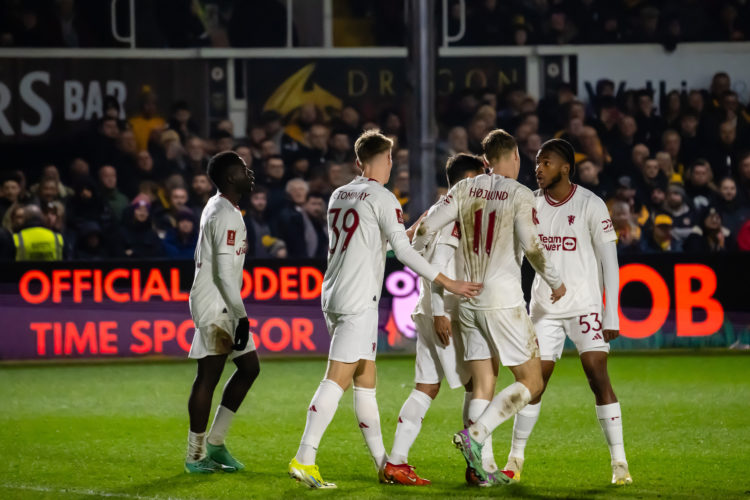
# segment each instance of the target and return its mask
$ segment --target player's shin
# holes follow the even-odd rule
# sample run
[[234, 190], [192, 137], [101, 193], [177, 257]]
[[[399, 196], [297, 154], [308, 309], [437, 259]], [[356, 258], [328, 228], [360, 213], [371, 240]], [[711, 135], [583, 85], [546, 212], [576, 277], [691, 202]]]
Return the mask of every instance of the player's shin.
[[376, 390], [372, 388], [355, 387], [354, 388], [354, 408], [356, 417], [361, 431], [375, 464], [376, 468], [380, 470], [384, 467], [387, 459], [383, 442], [378, 407], [376, 397]]
[[307, 414], [306, 424], [299, 448], [295, 458], [300, 464], [312, 466], [315, 462], [317, 450], [323, 434], [330, 423], [336, 411], [339, 401], [345, 391], [335, 382], [325, 378], [320, 384], [310, 403]]
[[482, 442], [500, 425], [514, 415], [530, 401], [532, 396], [528, 388], [520, 382], [515, 382], [501, 391], [495, 396], [481, 416], [469, 429], [472, 439]]
[[470, 405], [473, 398], [473, 392], [465, 392], [464, 397], [464, 401], [462, 411], [462, 419], [464, 428], [468, 428], [470, 424], [469, 411]]
[[432, 400], [427, 394], [416, 389], [414, 389], [409, 396], [403, 405], [399, 413], [398, 422], [391, 453], [388, 458], [389, 462], [395, 465], [408, 463], [408, 453], [421, 429], [422, 421], [431, 404]]
[[[486, 472], [495, 472], [498, 468], [495, 462], [492, 446], [492, 437], [490, 432], [483, 440], [474, 439], [483, 444], [482, 451], [482, 466]], [[481, 416], [486, 410], [490, 404], [490, 401], [482, 399], [474, 399], [469, 402], [468, 417], [468, 423], [471, 425], [478, 421]]]
[[511, 449], [509, 455], [509, 459], [513, 457], [517, 458], [524, 459], [524, 454], [527, 441], [539, 417], [541, 402], [534, 404], [528, 404], [515, 415], [513, 430]]
[[596, 413], [608, 444], [611, 456], [612, 463], [622, 462], [627, 463], [624, 447], [622, 420], [621, 410], [619, 402], [606, 405], [596, 406]]
[[207, 438], [208, 443], [217, 446], [224, 444], [226, 434], [235, 414], [236, 413], [220, 404], [215, 414], [211, 428]]

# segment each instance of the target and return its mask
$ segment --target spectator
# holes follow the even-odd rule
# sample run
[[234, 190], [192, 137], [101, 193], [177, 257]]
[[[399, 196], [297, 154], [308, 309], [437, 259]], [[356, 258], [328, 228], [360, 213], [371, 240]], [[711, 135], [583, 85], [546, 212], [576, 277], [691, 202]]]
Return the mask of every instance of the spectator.
[[329, 145], [330, 131], [327, 126], [317, 123], [310, 126], [309, 130], [305, 134], [307, 143], [310, 147], [302, 149], [303, 151], [299, 156], [305, 157], [308, 161], [308, 168], [315, 168], [325, 163], [329, 155]]
[[151, 204], [145, 195], [138, 195], [131, 203], [125, 213], [124, 222], [120, 229], [120, 234], [124, 256], [135, 259], [161, 258], [166, 254], [162, 242], [153, 228], [150, 214]]
[[183, 100], [179, 100], [174, 103], [172, 107], [172, 115], [169, 121], [169, 128], [176, 131], [179, 135], [180, 141], [184, 144], [187, 138], [190, 136], [198, 135], [199, 128], [193, 117], [187, 102]]
[[250, 196], [250, 203], [244, 218], [247, 229], [248, 243], [248, 256], [258, 258], [269, 258], [272, 256], [266, 243], [272, 238], [270, 226], [266, 215], [268, 190], [263, 184], [255, 187]]
[[689, 110], [681, 116], [679, 123], [679, 127], [681, 138], [681, 158], [683, 165], [692, 163], [694, 160], [703, 155], [703, 147], [698, 136], [699, 124], [699, 118], [696, 112]]
[[652, 190], [657, 188], [666, 189], [668, 180], [660, 168], [657, 159], [650, 158], [645, 160], [640, 176], [636, 185], [642, 200], [649, 198]]
[[689, 235], [696, 222], [694, 212], [688, 204], [686, 194], [684, 188], [678, 184], [670, 184], [667, 189], [665, 202], [662, 210], [670, 217], [670, 225], [672, 229], [672, 234], [674, 238], [681, 241]]
[[734, 179], [730, 177], [725, 177], [721, 182], [719, 186], [719, 195], [717, 200], [716, 207], [721, 217], [724, 224], [734, 235], [738, 234], [739, 230], [742, 226], [750, 217], [750, 207], [745, 200], [741, 200]]
[[215, 144], [215, 153], [231, 150], [234, 148], [235, 144], [234, 138], [232, 134], [228, 131], [224, 130], [218, 130], [213, 134], [212, 138]]
[[54, 165], [46, 165], [42, 170], [40, 182], [30, 187], [30, 193], [38, 195], [41, 183], [47, 179], [53, 179], [56, 183], [57, 194], [54, 199], [65, 199], [73, 194], [73, 190], [65, 185], [61, 182], [58, 168]]
[[737, 172], [738, 188], [742, 200], [750, 200], [750, 152], [747, 152], [739, 159]]
[[143, 151], [147, 149], [150, 141], [155, 140], [158, 136], [154, 136], [154, 132], [158, 134], [165, 128], [166, 124], [165, 120], [158, 114], [157, 107], [157, 96], [148, 85], [144, 85], [140, 98], [140, 113], [130, 118], [129, 123], [135, 135], [138, 149], [138, 151]]
[[200, 220], [201, 213], [210, 198], [214, 193], [214, 188], [207, 174], [196, 174], [191, 181], [191, 190], [188, 205], [191, 208], [195, 215], [197, 220]]
[[124, 211], [127, 207], [129, 203], [128, 199], [124, 194], [119, 191], [117, 184], [117, 173], [114, 167], [106, 165], [99, 169], [98, 175], [99, 179], [100, 191], [103, 200], [109, 207], [115, 222], [120, 222]]
[[82, 260], [89, 261], [107, 259], [114, 256], [104, 241], [101, 227], [96, 222], [88, 221], [80, 225], [73, 252], [73, 258], [77, 260]]
[[268, 213], [277, 215], [286, 203], [286, 192], [285, 169], [283, 160], [279, 154], [268, 158], [265, 162], [265, 184], [268, 189]]
[[612, 156], [613, 162], [613, 169], [616, 176], [622, 175], [626, 174], [624, 166], [628, 164], [631, 160], [631, 153], [636, 143], [635, 138], [637, 131], [637, 127], [635, 119], [629, 115], [623, 115], [619, 120], [617, 129], [617, 133], [614, 137], [610, 137], [609, 142], [606, 143], [607, 148]]
[[36, 205], [26, 205], [23, 210], [23, 221], [22, 228], [13, 235], [15, 247], [16, 261], [59, 261], [63, 259], [63, 250], [64, 244], [62, 235], [45, 227], [41, 211]]
[[65, 234], [66, 230], [65, 221], [65, 205], [60, 201], [52, 201], [41, 206], [41, 209], [44, 221], [44, 227], [45, 227], [61, 234]]
[[187, 139], [185, 149], [187, 155], [186, 170], [189, 175], [194, 175], [200, 173], [206, 173], [208, 162], [208, 158], [205, 143], [200, 137], [192, 136]]
[[685, 190], [688, 196], [692, 200], [694, 207], [698, 210], [702, 210], [715, 202], [717, 189], [713, 182], [713, 175], [710, 164], [704, 159], [698, 159], [693, 163], [688, 172], [685, 186]]
[[641, 242], [640, 249], [642, 253], [671, 253], [683, 251], [680, 241], [674, 238], [672, 234], [673, 222], [671, 216], [664, 214], [658, 214], [654, 219], [653, 228], [642, 237]]
[[23, 227], [27, 216], [25, 215], [27, 204], [20, 202], [16, 202], [7, 209], [2, 220], [2, 227], [10, 232], [14, 234], [20, 231]]
[[330, 140], [328, 152], [326, 158], [327, 161], [342, 162], [352, 161], [353, 157], [353, 149], [349, 134], [344, 129], [337, 129], [332, 132]]
[[[272, 141], [276, 147], [277, 155], [281, 150], [281, 143], [284, 132], [281, 115], [276, 110], [267, 110], [262, 113], [259, 118], [260, 126], [265, 134], [263, 139]], [[250, 138], [259, 145], [262, 141], [259, 135], [254, 136]]]
[[254, 160], [251, 148], [245, 145], [238, 145], [234, 149], [237, 154], [242, 158], [248, 168], [252, 168], [253, 164], [253, 160]]
[[629, 205], [625, 202], [621, 201], [616, 201], [612, 204], [611, 215], [613, 224], [617, 237], [617, 248], [618, 254], [630, 254], [635, 253], [639, 250], [642, 232], [640, 227], [635, 221]]
[[[90, 167], [88, 162], [82, 158], [78, 157], [73, 160], [70, 164], [68, 169], [69, 179], [71, 186], [81, 179], [85, 179], [90, 177]], [[71, 196], [75, 193], [70, 191], [69, 196]]]
[[672, 158], [668, 152], [664, 151], [660, 151], [655, 154], [655, 159], [661, 172], [666, 180], [671, 183], [671, 182], [683, 184], [683, 176], [675, 171], [675, 169]]
[[402, 207], [404, 219], [407, 223], [409, 221], [408, 210], [410, 197], [409, 178], [409, 169], [401, 167], [395, 173], [392, 191]]
[[650, 157], [650, 153], [649, 148], [644, 144], [640, 143], [635, 145], [632, 149], [631, 156], [631, 167], [627, 171], [628, 175], [633, 175], [642, 172], [645, 166], [646, 160]]
[[713, 169], [714, 178], [721, 178], [731, 174], [735, 170], [738, 158], [737, 129], [736, 121], [726, 121], [719, 124], [718, 144], [711, 150], [713, 151], [708, 159]]
[[12, 233], [3, 227], [0, 227], [0, 261], [10, 261], [15, 260], [15, 246], [13, 237]]
[[309, 188], [307, 182], [301, 179], [291, 179], [286, 186], [286, 192], [290, 202], [280, 213], [275, 222], [275, 229], [274, 233], [286, 243], [289, 257], [294, 258], [304, 258], [312, 256], [315, 252], [317, 247], [316, 233], [311, 220], [303, 208], [307, 199]]
[[678, 132], [672, 129], [668, 129], [663, 132], [661, 142], [662, 150], [668, 153], [671, 159], [673, 167], [672, 172], [682, 177], [684, 176], [684, 166], [681, 160], [682, 153], [681, 152], [681, 137]]
[[176, 228], [178, 223], [178, 214], [184, 210], [191, 210], [187, 206], [189, 198], [187, 190], [181, 185], [177, 185], [167, 192], [167, 206], [155, 208], [153, 212], [154, 225], [158, 231], [165, 232], [170, 229]]
[[608, 199], [612, 195], [614, 191], [608, 181], [601, 181], [599, 177], [600, 170], [594, 163], [589, 160], [585, 160], [576, 165], [576, 172], [579, 184], [589, 190], [593, 192], [602, 199]]
[[32, 187], [37, 187], [37, 195], [34, 201], [38, 206], [42, 207], [51, 202], [59, 200], [58, 182], [53, 178], [42, 178], [38, 185]]
[[720, 252], [733, 251], [737, 249], [735, 240], [730, 230], [722, 225], [722, 219], [720, 214], [715, 207], [711, 206], [705, 209], [699, 219], [699, 225], [694, 227], [692, 232], [686, 239], [683, 246], [684, 252], [699, 253], [715, 253]]
[[2, 185], [0, 189], [0, 220], [4, 216], [7, 210], [19, 200], [21, 193], [20, 181], [15, 176], [8, 176], [2, 181]]
[[651, 91], [643, 89], [637, 95], [637, 105], [638, 109], [635, 117], [638, 131], [636, 135], [636, 141], [644, 143], [653, 149], [657, 148], [659, 143], [664, 126], [662, 119], [656, 115], [653, 103], [653, 99]]
[[185, 207], [178, 210], [176, 217], [176, 227], [168, 229], [164, 240], [164, 245], [166, 256], [172, 258], [190, 260], [194, 258], [195, 250], [197, 245], [199, 232], [195, 216], [189, 208]]
[[101, 198], [97, 189], [94, 180], [90, 178], [85, 178], [78, 181], [74, 187], [74, 196], [67, 200], [66, 212], [67, 216], [68, 229], [74, 232], [78, 231], [81, 226], [84, 222], [96, 222], [103, 231], [108, 234], [112, 230], [114, 220], [113, 215], [109, 207]]

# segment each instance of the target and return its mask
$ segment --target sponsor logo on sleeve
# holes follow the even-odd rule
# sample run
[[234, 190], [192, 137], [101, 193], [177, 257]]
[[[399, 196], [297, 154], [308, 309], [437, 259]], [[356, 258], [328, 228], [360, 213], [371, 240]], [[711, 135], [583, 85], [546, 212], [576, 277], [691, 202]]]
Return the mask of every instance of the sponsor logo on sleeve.
[[404, 219], [402, 210], [398, 209], [395, 210], [398, 223], [403, 224], [404, 224]]
[[601, 221], [601, 222], [603, 226], [603, 231], [608, 232], [613, 230], [613, 224], [611, 220], [612, 219], [606, 219]]
[[234, 230], [228, 230], [227, 233], [227, 245], [229, 246], [233, 246], [235, 245], [236, 235], [236, 231]]

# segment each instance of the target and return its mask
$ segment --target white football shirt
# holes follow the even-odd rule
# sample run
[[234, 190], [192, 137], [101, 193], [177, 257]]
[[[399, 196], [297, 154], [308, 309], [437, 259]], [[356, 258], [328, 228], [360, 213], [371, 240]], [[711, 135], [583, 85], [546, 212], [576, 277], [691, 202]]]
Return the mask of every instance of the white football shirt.
[[461, 304], [472, 309], [488, 309], [509, 308], [525, 305], [521, 284], [521, 265], [524, 252], [537, 271], [556, 288], [562, 284], [559, 275], [540, 246], [533, 223], [532, 214], [535, 198], [530, 190], [513, 179], [493, 174], [485, 174], [462, 180], [451, 189], [442, 204], [424, 219], [417, 232], [416, 248], [421, 249], [429, 240], [431, 235], [453, 221], [459, 221], [461, 230], [461, 250], [464, 262], [465, 276], [469, 281], [483, 283], [483, 289], [479, 295]]
[[322, 311], [343, 314], [355, 314], [368, 309], [377, 308], [381, 294], [388, 240], [398, 258], [420, 275], [432, 280], [438, 275], [438, 270], [434, 269], [410, 247], [405, 232], [402, 209], [394, 195], [375, 180], [359, 176], [350, 183], [335, 190], [330, 199], [328, 211], [329, 247], [328, 263], [322, 287]]
[[535, 217], [537, 221], [538, 236], [551, 261], [560, 272], [567, 291], [562, 298], [553, 304], [550, 299], [551, 288], [537, 275], [533, 281], [530, 308], [531, 317], [543, 315], [552, 318], [567, 318], [602, 310], [602, 282], [600, 268], [594, 248], [597, 244], [616, 241], [616, 234], [606, 206], [602, 199], [590, 191], [573, 183], [571, 191], [564, 200], [556, 201], [551, 198], [542, 190], [535, 191]]
[[[240, 294], [244, 263], [247, 250], [247, 234], [241, 211], [226, 198], [217, 193], [209, 199], [201, 215], [199, 238], [195, 253], [196, 270], [189, 298], [190, 311], [196, 327], [208, 326], [218, 319], [225, 311], [231, 319], [238, 319], [247, 316]], [[231, 255], [231, 272], [226, 281], [231, 285], [230, 289], [223, 291], [229, 295], [224, 296], [216, 283], [219, 271], [217, 264], [217, 256], [223, 254]]]
[[[438, 245], [447, 245], [457, 250], [460, 244], [460, 226], [456, 221], [453, 225], [449, 224], [442, 228], [439, 235], [430, 241], [422, 253], [426, 260], [432, 263]], [[424, 278], [420, 278], [420, 288], [418, 301], [413, 314], [433, 315], [431, 292], [431, 283]], [[454, 251], [452, 256], [445, 265], [441, 267], [441, 272], [448, 278], [460, 280], [463, 273], [463, 263], [460, 253]], [[457, 312], [460, 298], [446, 290], [443, 291], [444, 312], [449, 315]], [[442, 196], [438, 202], [430, 208], [428, 214], [439, 208], [446, 196]]]

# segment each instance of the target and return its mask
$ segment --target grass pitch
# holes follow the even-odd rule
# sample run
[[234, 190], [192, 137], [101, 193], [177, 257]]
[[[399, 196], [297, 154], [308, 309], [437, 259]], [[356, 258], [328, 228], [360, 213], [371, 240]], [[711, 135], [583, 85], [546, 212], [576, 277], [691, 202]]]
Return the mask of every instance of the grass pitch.
[[[263, 361], [260, 377], [234, 421], [227, 440], [229, 448], [248, 468], [240, 473], [190, 477], [181, 471], [187, 436], [187, 399], [195, 368], [193, 363], [164, 363], [0, 366], [0, 447], [4, 464], [0, 468], [0, 498], [300, 498], [521, 497], [612, 498], [616, 497], [749, 498], [750, 419], [750, 359], [747, 355], [665, 354], [636, 355], [615, 353], [610, 360], [610, 373], [623, 410], [626, 449], [634, 484], [623, 488], [610, 487], [609, 454], [594, 412], [593, 400], [576, 356], [562, 358], [543, 401], [541, 416], [527, 449], [523, 482], [519, 485], [480, 490], [463, 485], [464, 461], [451, 443], [451, 434], [461, 427], [462, 391], [444, 389], [432, 405], [409, 459], [433, 484], [426, 488], [380, 485], [354, 417], [350, 390], [346, 393], [319, 449], [318, 460], [324, 479], [338, 483], [338, 490], [310, 491], [287, 477], [287, 464], [295, 453], [304, 427], [307, 406], [324, 372], [324, 360]], [[405, 358], [380, 359], [378, 396], [385, 446], [390, 449], [399, 409], [412, 388], [413, 360]], [[496, 460], [501, 467], [508, 452], [512, 422], [506, 422], [494, 434]], [[501, 375], [500, 385], [511, 382], [507, 371]]]

